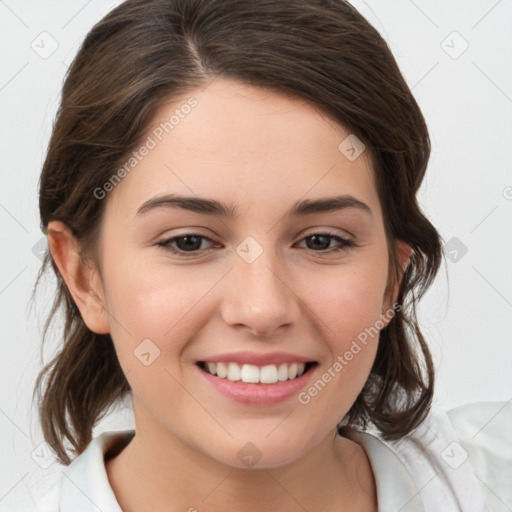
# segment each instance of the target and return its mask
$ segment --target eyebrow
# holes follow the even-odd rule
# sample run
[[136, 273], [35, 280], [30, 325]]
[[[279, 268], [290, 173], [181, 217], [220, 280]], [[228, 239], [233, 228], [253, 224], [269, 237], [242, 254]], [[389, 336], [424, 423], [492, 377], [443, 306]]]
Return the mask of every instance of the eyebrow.
[[[237, 218], [239, 215], [236, 205], [223, 203], [216, 200], [203, 198], [192, 196], [181, 196], [174, 194], [169, 194], [152, 198], [143, 203], [138, 210], [136, 216], [140, 216], [145, 214], [152, 210], [163, 207], [168, 208], [177, 208], [202, 214], [227, 218]], [[348, 209], [357, 209], [373, 217], [373, 212], [367, 204], [350, 195], [341, 195], [339, 196], [321, 198], [312, 200], [308, 199], [296, 202], [288, 212], [287, 217], [295, 217], [309, 215], [324, 212], [331, 212]]]

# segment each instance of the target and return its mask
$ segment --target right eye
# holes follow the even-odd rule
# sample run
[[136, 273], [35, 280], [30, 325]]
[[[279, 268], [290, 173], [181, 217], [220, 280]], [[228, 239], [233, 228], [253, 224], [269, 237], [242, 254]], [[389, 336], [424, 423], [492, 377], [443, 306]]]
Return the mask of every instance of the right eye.
[[[203, 235], [192, 233], [189, 233], [174, 237], [158, 242], [156, 245], [175, 254], [186, 257], [190, 255], [194, 255], [201, 251], [202, 240], [205, 240], [209, 242], [213, 242], [211, 239]], [[176, 244], [176, 248], [171, 244]]]

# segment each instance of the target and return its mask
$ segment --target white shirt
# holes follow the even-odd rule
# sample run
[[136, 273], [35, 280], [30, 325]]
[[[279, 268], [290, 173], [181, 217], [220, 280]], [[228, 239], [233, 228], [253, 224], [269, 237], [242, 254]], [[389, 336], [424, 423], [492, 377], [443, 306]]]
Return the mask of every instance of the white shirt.
[[[508, 402], [488, 402], [465, 405], [445, 413], [434, 406], [425, 420], [413, 433], [395, 442], [387, 442], [371, 431], [356, 432], [352, 438], [361, 444], [368, 456], [375, 477], [379, 512], [510, 512], [512, 508], [512, 400]], [[107, 431], [92, 440], [85, 451], [62, 470], [57, 481], [36, 505], [33, 512], [122, 512], [111, 487], [105, 470], [104, 455], [114, 443], [123, 438], [127, 441], [134, 435], [134, 430]]]

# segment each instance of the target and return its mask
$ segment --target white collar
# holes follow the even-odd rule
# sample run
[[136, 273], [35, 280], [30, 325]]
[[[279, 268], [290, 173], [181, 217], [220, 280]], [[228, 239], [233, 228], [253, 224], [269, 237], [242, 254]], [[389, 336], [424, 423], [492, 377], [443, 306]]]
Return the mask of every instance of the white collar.
[[60, 502], [60, 512], [95, 512], [99, 510], [103, 512], [122, 512], [109, 482], [105, 467], [104, 455], [114, 444], [124, 437], [128, 440], [135, 434], [134, 429], [124, 431], [113, 431], [105, 432], [92, 440], [84, 452], [62, 471]]
[[[119, 442], [123, 437], [128, 441], [135, 434], [134, 430], [104, 432], [92, 440], [85, 451], [68, 466], [62, 470], [60, 500], [60, 512], [96, 512], [100, 510], [104, 512], [122, 512], [109, 482], [105, 468], [104, 455], [114, 443]], [[399, 510], [403, 512], [424, 512], [416, 485], [405, 467], [390, 447], [385, 444], [377, 437], [367, 433], [356, 432], [358, 440], [363, 446], [370, 460], [376, 480], [379, 512], [395, 512]]]
[[[458, 438], [445, 412], [434, 408], [420, 427], [399, 441], [387, 442], [375, 433], [353, 431], [350, 437], [360, 443], [365, 450], [373, 470], [376, 483], [379, 512], [427, 512], [450, 511], [485, 512], [480, 486], [475, 477], [469, 459], [455, 470], [450, 468], [442, 454], [454, 443], [458, 443]], [[62, 470], [59, 504], [61, 512], [98, 512], [122, 512], [108, 479], [105, 467], [104, 456], [116, 442], [128, 441], [136, 434], [134, 430], [106, 431], [92, 440], [84, 452]]]

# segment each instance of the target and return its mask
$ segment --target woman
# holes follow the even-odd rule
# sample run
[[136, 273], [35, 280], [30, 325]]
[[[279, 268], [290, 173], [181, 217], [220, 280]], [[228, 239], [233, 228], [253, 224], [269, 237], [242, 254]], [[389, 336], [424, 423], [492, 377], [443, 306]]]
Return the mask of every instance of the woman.
[[[39, 506], [39, 510], [223, 510], [485, 510], [479, 477], [490, 465], [509, 464], [506, 457], [469, 460], [466, 453], [477, 449], [445, 414], [432, 409], [434, 370], [429, 350], [416, 321], [415, 306], [436, 275], [442, 256], [440, 235], [419, 209], [416, 196], [428, 164], [430, 144], [425, 121], [384, 40], [353, 8], [343, 1], [127, 0], [92, 28], [69, 70], [40, 182], [40, 213], [50, 249], [42, 270], [50, 264], [60, 283], [52, 315], [62, 305], [67, 317], [62, 350], [42, 371], [37, 382], [44, 436], [67, 470]], [[92, 428], [112, 404], [129, 393], [133, 400], [135, 430], [92, 436]], [[499, 493], [506, 490], [497, 477], [491, 484]], [[70, 459], [63, 440], [70, 442], [75, 460]]]

